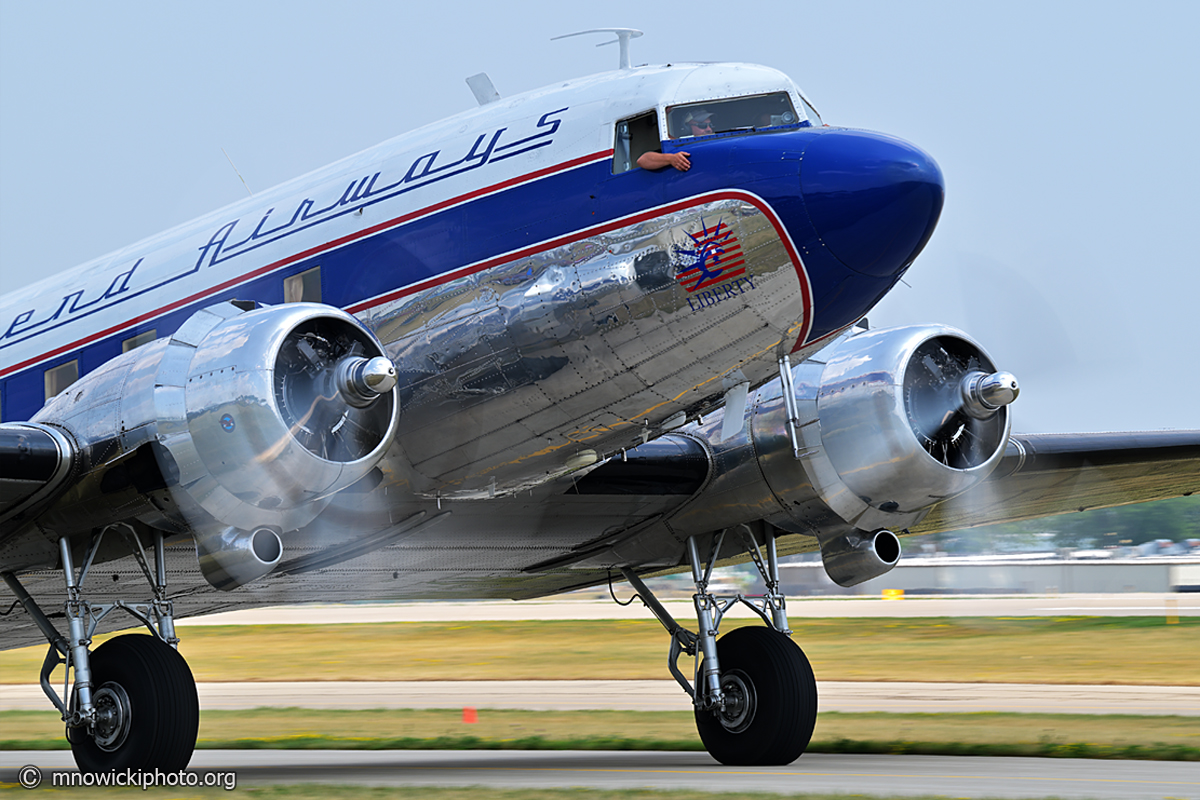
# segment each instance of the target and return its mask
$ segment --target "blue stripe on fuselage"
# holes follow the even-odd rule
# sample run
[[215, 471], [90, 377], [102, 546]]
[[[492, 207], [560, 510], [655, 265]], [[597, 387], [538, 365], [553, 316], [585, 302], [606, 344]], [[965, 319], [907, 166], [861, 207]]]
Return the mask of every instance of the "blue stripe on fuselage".
[[664, 149], [687, 149], [694, 167], [684, 174], [669, 168], [654, 172], [636, 169], [613, 176], [607, 159], [513, 187], [416, 220], [291, 264], [99, 341], [13, 374], [3, 383], [3, 420], [29, 419], [44, 403], [43, 373], [77, 357], [82, 377], [121, 353], [121, 341], [152, 328], [160, 338], [171, 334], [198, 309], [235, 298], [275, 304], [283, 301], [282, 278], [320, 265], [322, 278], [322, 302], [345, 308], [501, 253], [509, 252], [665, 203], [716, 190], [734, 188], [752, 192], [767, 201], [783, 221], [805, 264], [813, 292], [814, 318], [808, 339], [817, 339], [858, 319], [892, 286], [897, 278], [872, 280], [849, 270], [821, 246], [799, 195], [799, 160], [805, 146], [821, 130], [797, 129], [689, 142], [667, 142]]

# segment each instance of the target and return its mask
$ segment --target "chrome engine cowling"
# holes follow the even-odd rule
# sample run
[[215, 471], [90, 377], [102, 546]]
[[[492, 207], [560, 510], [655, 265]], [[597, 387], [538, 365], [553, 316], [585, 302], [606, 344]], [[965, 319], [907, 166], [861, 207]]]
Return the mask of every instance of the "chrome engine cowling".
[[[984, 349], [960, 331], [944, 326], [913, 326], [860, 332], [841, 339], [821, 354], [824, 363], [815, 362], [795, 368], [807, 380], [796, 380], [799, 450], [792, 452], [790, 436], [780, 447], [778, 420], [772, 426], [769, 412], [755, 428], [756, 442], [776, 439], [774, 449], [762, 462], [767, 481], [789, 510], [805, 503], [812, 494], [844, 523], [816, 528], [827, 573], [842, 586], [854, 585], [889, 571], [899, 559], [898, 548], [892, 558], [891, 530], [902, 530], [918, 523], [934, 505], [970, 489], [989, 475], [1002, 458], [1011, 428], [1008, 406], [1019, 392], [1014, 376], [998, 371]], [[796, 465], [803, 469], [806, 486], [796, 487]], [[883, 558], [875, 546], [882, 532], [887, 543]]]
[[890, 531], [902, 531], [919, 523], [934, 505], [978, 485], [1000, 462], [1011, 430], [1007, 406], [1018, 394], [1015, 377], [999, 371], [981, 347], [959, 330], [935, 325], [860, 331], [839, 338], [814, 357], [790, 368], [786, 382], [776, 378], [750, 394], [741, 431], [731, 436], [721, 413], [681, 432], [706, 442], [712, 453], [714, 477], [698, 498], [669, 523], [679, 530], [718, 530], [760, 518], [787, 532], [818, 538], [828, 574], [839, 584], [851, 586], [889, 571], [899, 559], [898, 541]]
[[294, 530], [311, 522], [333, 494], [363, 478], [385, 454], [399, 422], [394, 367], [373, 398], [365, 398], [377, 359], [387, 360], [376, 337], [344, 311], [317, 304], [287, 304], [234, 314], [228, 305], [198, 312], [170, 339], [163, 356], [154, 392], [158, 442], [167, 455], [164, 471], [174, 473], [173, 490], [182, 508], [200, 509], [224, 528]]
[[33, 421], [66, 431], [78, 445], [77, 477], [71, 488], [38, 521], [49, 538], [92, 531], [117, 522], [136, 521], [171, 532], [193, 533], [204, 573], [218, 588], [233, 588], [268, 572], [280, 561], [271, 540], [312, 523], [336, 493], [368, 476], [392, 444], [400, 416], [395, 367], [374, 335], [352, 316], [331, 306], [298, 303], [247, 310], [229, 303], [197, 311], [174, 334], [119, 356], [83, 378], [46, 405]]
[[1002, 456], [1011, 425], [1006, 403], [985, 404], [979, 384], [1010, 386], [1014, 399], [1017, 385], [1011, 375], [998, 372], [988, 355], [964, 334], [941, 327], [912, 327], [865, 332], [839, 342], [828, 355], [815, 402], [822, 448], [843, 484], [862, 502], [876, 511], [893, 514], [912, 514], [965, 491], [992, 471]]

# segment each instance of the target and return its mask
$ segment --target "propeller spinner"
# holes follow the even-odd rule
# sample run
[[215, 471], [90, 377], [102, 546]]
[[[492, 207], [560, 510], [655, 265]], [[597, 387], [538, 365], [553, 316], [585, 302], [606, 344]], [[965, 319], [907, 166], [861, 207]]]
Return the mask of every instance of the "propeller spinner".
[[982, 353], [960, 340], [939, 336], [922, 344], [911, 360], [904, 378], [906, 406], [913, 431], [929, 454], [948, 466], [961, 469], [973, 467], [985, 460], [993, 450], [999, 432], [996, 417], [999, 410], [1014, 401], [1019, 394], [1019, 384], [1012, 373], [997, 371]]

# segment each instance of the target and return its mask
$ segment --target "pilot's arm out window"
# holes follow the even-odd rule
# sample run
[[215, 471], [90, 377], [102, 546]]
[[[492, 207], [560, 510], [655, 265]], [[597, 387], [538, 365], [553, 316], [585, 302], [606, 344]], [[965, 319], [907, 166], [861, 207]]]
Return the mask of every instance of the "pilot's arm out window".
[[613, 174], [621, 173], [636, 167], [638, 158], [648, 152], [661, 152], [657, 112], [652, 110], [620, 121], [616, 124], [612, 170]]

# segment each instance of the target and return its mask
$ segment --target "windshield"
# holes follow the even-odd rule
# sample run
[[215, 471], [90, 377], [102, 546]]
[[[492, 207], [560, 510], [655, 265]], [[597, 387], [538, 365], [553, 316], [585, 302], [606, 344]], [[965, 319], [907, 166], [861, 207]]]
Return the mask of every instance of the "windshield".
[[788, 92], [777, 92], [769, 94], [672, 106], [667, 109], [668, 131], [671, 138], [700, 136], [733, 131], [753, 130], [785, 125], [812, 125], [806, 114], [797, 115]]

